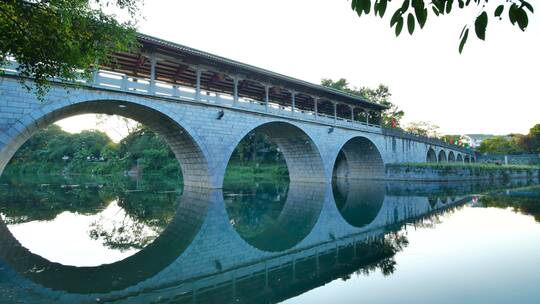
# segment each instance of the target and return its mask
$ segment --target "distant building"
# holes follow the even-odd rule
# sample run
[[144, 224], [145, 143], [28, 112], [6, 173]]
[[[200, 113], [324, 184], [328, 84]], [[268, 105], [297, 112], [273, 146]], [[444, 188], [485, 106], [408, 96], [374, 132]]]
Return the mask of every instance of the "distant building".
[[484, 140], [490, 138], [495, 137], [495, 135], [489, 134], [464, 134], [466, 135], [462, 135], [462, 142], [467, 143], [471, 148], [475, 149], [479, 147]]

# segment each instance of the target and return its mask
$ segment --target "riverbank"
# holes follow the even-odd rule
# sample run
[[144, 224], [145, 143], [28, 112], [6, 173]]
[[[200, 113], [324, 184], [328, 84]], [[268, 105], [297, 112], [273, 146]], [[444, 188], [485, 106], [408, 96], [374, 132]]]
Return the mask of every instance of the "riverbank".
[[500, 180], [523, 179], [540, 180], [540, 167], [536, 166], [523, 166], [513, 165], [505, 166], [489, 164], [466, 164], [446, 163], [442, 164], [436, 163], [406, 163], [402, 164], [390, 164], [386, 165], [385, 174], [385, 179], [389, 180], [418, 181], [457, 181], [480, 180]]

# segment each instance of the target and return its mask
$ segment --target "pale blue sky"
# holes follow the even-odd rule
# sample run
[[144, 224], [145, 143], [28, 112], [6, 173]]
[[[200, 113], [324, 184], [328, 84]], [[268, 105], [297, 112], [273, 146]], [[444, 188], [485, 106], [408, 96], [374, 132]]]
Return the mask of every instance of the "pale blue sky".
[[[393, 94], [392, 101], [406, 111], [406, 121], [421, 120], [430, 121], [440, 126], [443, 133], [483, 133], [506, 134], [511, 132], [526, 133], [533, 124], [540, 123], [540, 99], [538, 94], [540, 63], [540, 28], [538, 15], [530, 17], [529, 29], [524, 33], [506, 21], [498, 22], [491, 17], [485, 42], [478, 41], [472, 32], [462, 56], [457, 51], [460, 33], [464, 24], [474, 20], [475, 10], [441, 18], [429, 16], [426, 28], [410, 36], [405, 32], [397, 39], [389, 25], [391, 13], [382, 20], [372, 16], [359, 18], [350, 8], [350, 1], [297, 0], [293, 1], [277, 0], [272, 1], [238, 0], [223, 1], [213, 0], [154, 0], [145, 2], [142, 12], [145, 17], [138, 26], [141, 32], [315, 83], [326, 77], [334, 78], [345, 77], [355, 86], [375, 86], [380, 83], [388, 85]], [[91, 119], [85, 119], [86, 123], [77, 122], [80, 128], [92, 124]], [[72, 123], [62, 124], [76, 129]]]

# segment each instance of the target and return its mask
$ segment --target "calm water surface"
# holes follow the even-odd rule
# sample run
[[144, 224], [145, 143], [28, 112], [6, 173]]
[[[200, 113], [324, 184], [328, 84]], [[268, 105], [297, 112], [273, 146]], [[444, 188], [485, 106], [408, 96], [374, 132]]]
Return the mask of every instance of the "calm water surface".
[[332, 303], [539, 303], [540, 263], [540, 186], [524, 181], [504, 185], [484, 184], [427, 184], [336, 181], [333, 186], [306, 184], [290, 184], [285, 181], [250, 183], [227, 183], [222, 191], [182, 187], [176, 178], [148, 177], [139, 179], [117, 178], [3, 176], [0, 184], [0, 303]]

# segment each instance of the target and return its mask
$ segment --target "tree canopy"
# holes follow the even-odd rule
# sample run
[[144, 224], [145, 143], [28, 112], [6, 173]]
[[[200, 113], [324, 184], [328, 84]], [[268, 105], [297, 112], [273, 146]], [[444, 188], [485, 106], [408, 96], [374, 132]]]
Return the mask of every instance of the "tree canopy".
[[325, 78], [321, 80], [321, 85], [327, 87], [345, 92], [352, 95], [360, 96], [370, 101], [387, 106], [390, 108], [382, 113], [382, 125], [386, 127], [393, 127], [392, 121], [394, 121], [394, 126], [399, 128], [402, 117], [406, 114], [390, 101], [391, 95], [389, 88], [385, 85], [381, 84], [374, 89], [367, 87], [351, 87], [347, 79], [341, 78], [335, 81], [331, 79]]
[[[15, 59], [19, 65], [17, 69], [20, 75], [20, 81], [29, 90], [34, 89], [38, 96], [43, 97], [48, 88], [47, 79], [57, 77], [66, 81], [72, 81], [80, 76], [90, 77], [92, 68], [98, 62], [103, 62], [112, 51], [127, 50], [135, 44], [135, 20], [137, 16], [139, 0], [5, 0], [0, 2], [0, 65], [6, 64], [9, 58]], [[114, 8], [126, 12], [129, 17], [123, 22], [118, 21], [117, 16], [104, 12]], [[27, 78], [32, 78], [34, 82], [29, 82]]]
[[[529, 19], [529, 14], [534, 14], [534, 8], [530, 3], [524, 0], [498, 0], [489, 2], [488, 0], [434, 0], [430, 1], [424, 0], [404, 0], [395, 2], [394, 11], [390, 19], [390, 27], [394, 27], [396, 36], [399, 36], [406, 23], [408, 32], [412, 35], [416, 28], [417, 23], [421, 30], [427, 24], [428, 16], [437, 17], [453, 14], [466, 10], [476, 10], [476, 18], [469, 23], [464, 25], [460, 35], [459, 52], [461, 53], [468, 38], [470, 29], [473, 29], [477, 37], [482, 40], [486, 40], [486, 30], [490, 19], [497, 21], [502, 21], [506, 15], [508, 21], [513, 25], [517, 26], [520, 30], [525, 31], [528, 25]], [[351, 0], [351, 8], [360, 16], [372, 13], [376, 16], [383, 18], [391, 0]]]

